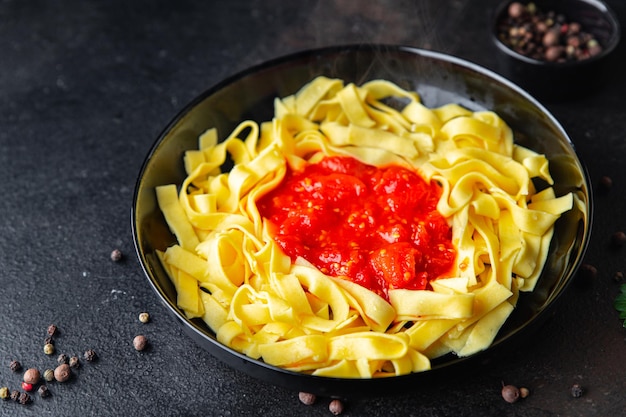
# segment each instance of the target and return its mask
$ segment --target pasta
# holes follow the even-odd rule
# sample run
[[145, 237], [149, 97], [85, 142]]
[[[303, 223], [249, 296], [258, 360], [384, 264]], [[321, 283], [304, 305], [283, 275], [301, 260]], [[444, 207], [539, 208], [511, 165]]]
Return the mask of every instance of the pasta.
[[[293, 96], [275, 99], [275, 118], [263, 123], [244, 121], [220, 143], [216, 129], [210, 129], [200, 136], [198, 149], [185, 152], [184, 161], [187, 177], [181, 185], [169, 184], [156, 187], [157, 202], [177, 242], [157, 255], [178, 292], [177, 305], [188, 317], [204, 319], [220, 342], [255, 359], [293, 371], [322, 376], [348, 378], [373, 378], [429, 370], [432, 359], [450, 353], [467, 357], [488, 347], [514, 308], [521, 291], [533, 291], [545, 263], [556, 219], [575, 205], [575, 195], [556, 196], [546, 157], [514, 143], [511, 128], [496, 114], [487, 110], [474, 112], [453, 103], [432, 109], [423, 105], [417, 93], [403, 90], [389, 81], [375, 80], [360, 86], [318, 76]], [[342, 276], [327, 275], [303, 257], [292, 260], [274, 241], [270, 227], [256, 203], [280, 184], [289, 169], [298, 170], [326, 156], [348, 156], [369, 165], [380, 167], [396, 165], [419, 172], [426, 181], [435, 181], [442, 187], [436, 210], [449, 221], [456, 255], [451, 273], [432, 281], [425, 291], [390, 287], [385, 297]], [[390, 97], [403, 103], [401, 110], [387, 104]], [[539, 178], [549, 187], [537, 191], [534, 180]], [[228, 158], [235, 164], [229, 171], [222, 168]]]

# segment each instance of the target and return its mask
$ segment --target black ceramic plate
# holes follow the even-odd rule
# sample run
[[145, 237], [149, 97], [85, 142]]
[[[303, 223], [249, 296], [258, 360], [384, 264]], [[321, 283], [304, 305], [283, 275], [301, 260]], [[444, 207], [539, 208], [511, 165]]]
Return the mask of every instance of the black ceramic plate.
[[[358, 45], [334, 47], [303, 52], [274, 60], [242, 72], [210, 88], [187, 106], [168, 124], [147, 155], [137, 181], [132, 211], [132, 226], [137, 254], [151, 286], [168, 309], [179, 321], [188, 335], [215, 356], [235, 368], [262, 380], [296, 390], [328, 396], [347, 396], [382, 395], [413, 390], [431, 376], [460, 372], [462, 366], [491, 353], [499, 346], [515, 344], [521, 333], [538, 323], [566, 287], [582, 259], [590, 233], [591, 199], [588, 177], [564, 129], [544, 107], [519, 88], [488, 70], [456, 58], [433, 52], [399, 46]], [[291, 95], [319, 74], [358, 84], [374, 79], [390, 80], [403, 88], [419, 92], [426, 106], [433, 107], [454, 102], [474, 110], [488, 109], [497, 112], [514, 130], [518, 141], [549, 158], [558, 196], [573, 190], [585, 205], [582, 211], [573, 211], [558, 220], [546, 267], [535, 291], [521, 296], [518, 305], [490, 348], [470, 358], [457, 358], [451, 355], [435, 360], [432, 371], [382, 379], [345, 379], [318, 377], [283, 370], [249, 358], [217, 342], [214, 333], [201, 321], [187, 319], [176, 306], [176, 292], [155, 255], [155, 249], [164, 250], [175, 241], [157, 207], [154, 188], [160, 184], [182, 183], [185, 176], [182, 157], [185, 150], [196, 148], [198, 135], [212, 126], [222, 133], [229, 132], [242, 120], [267, 121], [273, 116], [273, 98]]]

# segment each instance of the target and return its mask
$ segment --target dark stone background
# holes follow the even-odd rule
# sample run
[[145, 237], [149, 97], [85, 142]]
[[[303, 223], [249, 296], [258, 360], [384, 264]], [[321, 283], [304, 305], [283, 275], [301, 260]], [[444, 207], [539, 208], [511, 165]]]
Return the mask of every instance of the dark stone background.
[[[27, 367], [54, 367], [56, 356], [46, 357], [42, 349], [47, 325], [58, 324], [57, 353], [79, 354], [92, 347], [101, 357], [96, 363], [84, 363], [70, 384], [51, 384], [52, 397], [24, 406], [11, 402], [0, 402], [0, 416], [71, 416], [330, 415], [324, 397], [310, 408], [299, 403], [297, 393], [261, 382], [226, 367], [192, 342], [153, 294], [135, 256], [130, 227], [132, 196], [138, 170], [156, 137], [178, 110], [203, 90], [234, 73], [271, 58], [314, 47], [352, 43], [400, 43], [449, 53], [495, 69], [494, 50], [488, 35], [488, 19], [497, 0], [426, 0], [326, 1], [234, 0], [230, 1], [70, 0], [0, 0], [0, 386], [19, 387], [20, 376], [9, 371], [8, 363], [17, 358]], [[611, 304], [620, 286], [612, 280], [614, 272], [626, 269], [625, 252], [608, 250], [611, 233], [626, 229], [624, 194], [625, 180], [626, 83], [623, 44], [606, 75], [606, 87], [586, 96], [563, 103], [545, 103], [570, 134], [595, 186], [604, 174], [613, 177], [614, 187], [607, 193], [596, 193], [594, 227], [586, 261], [599, 269], [596, 279], [570, 287], [557, 305], [550, 320], [516, 351], [491, 358], [477, 374], [453, 377], [438, 384], [415, 386], [413, 394], [387, 398], [348, 399], [344, 416], [620, 416], [626, 407], [626, 332]], [[500, 399], [501, 381], [531, 388], [531, 397], [511, 406]], [[132, 348], [132, 338], [142, 332], [152, 341], [149, 350], [139, 353]], [[587, 391], [576, 400], [568, 394], [572, 383], [581, 383]], [[108, 257], [115, 247], [125, 252], [124, 262], [114, 263]], [[614, 0], [608, 2], [622, 17], [626, 16], [626, 2]], [[149, 311], [153, 321], [143, 325], [136, 319], [140, 311]]]

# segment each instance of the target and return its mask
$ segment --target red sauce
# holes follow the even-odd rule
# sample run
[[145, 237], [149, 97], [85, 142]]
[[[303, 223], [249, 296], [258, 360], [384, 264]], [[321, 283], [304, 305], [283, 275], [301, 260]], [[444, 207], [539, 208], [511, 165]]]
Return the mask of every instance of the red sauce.
[[318, 163], [308, 164], [302, 172], [289, 170], [280, 185], [257, 202], [260, 214], [271, 222], [270, 234], [293, 262], [299, 255], [328, 275], [345, 277], [385, 297], [388, 288], [401, 288], [418, 290], [429, 289], [429, 282], [449, 272], [456, 257], [456, 251], [451, 241], [451, 229], [446, 220], [435, 208], [442, 190], [434, 180], [428, 183], [417, 173], [402, 167], [393, 165], [381, 168], [364, 164], [351, 157], [327, 157]]

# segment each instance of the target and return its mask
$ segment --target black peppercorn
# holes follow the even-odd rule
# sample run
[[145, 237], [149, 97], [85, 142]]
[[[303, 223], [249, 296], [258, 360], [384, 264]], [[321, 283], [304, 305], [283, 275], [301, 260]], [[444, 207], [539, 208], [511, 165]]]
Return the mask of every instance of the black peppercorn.
[[616, 271], [613, 277], [613, 280], [616, 282], [620, 282], [624, 279], [624, 275], [622, 271]]
[[52, 344], [53, 346], [54, 342], [54, 338], [51, 336], [47, 336], [44, 340], [44, 345], [47, 344]]
[[576, 383], [574, 384], [573, 384], [570, 390], [571, 395], [575, 398], [579, 398], [583, 395], [584, 391], [581, 385]]
[[47, 334], [52, 337], [53, 336], [57, 333], [57, 326], [53, 324], [50, 324], [47, 329]]
[[84, 357], [86, 361], [91, 362], [97, 359], [97, 355], [96, 353], [93, 349], [89, 349], [84, 353]]
[[12, 372], [17, 372], [21, 371], [22, 367], [21, 363], [19, 361], [15, 360], [12, 360], [9, 366]]
[[76, 356], [72, 356], [69, 360], [69, 366], [72, 368], [79, 368], [80, 366], [80, 362], [78, 357]]
[[31, 402], [31, 398], [29, 394], [25, 392], [24, 392], [19, 395], [19, 403], [23, 405], [29, 404]]
[[69, 357], [65, 354], [60, 354], [57, 358], [57, 363], [60, 364], [67, 364], [69, 361]]
[[118, 262], [122, 260], [123, 256], [122, 252], [118, 249], [114, 249], [111, 253], [110, 256], [111, 260], [115, 262]]
[[42, 385], [38, 388], [38, 392], [40, 396], [40, 397], [44, 398], [50, 396], [50, 392], [47, 386], [46, 385]]
[[614, 246], [618, 246], [619, 247], [623, 246], [626, 242], [626, 235], [623, 231], [619, 231], [617, 232], [616, 232], [612, 235], [611, 240]]
[[10, 395], [11, 400], [15, 401], [19, 401], [20, 393], [19, 391], [15, 390], [13, 390]]

